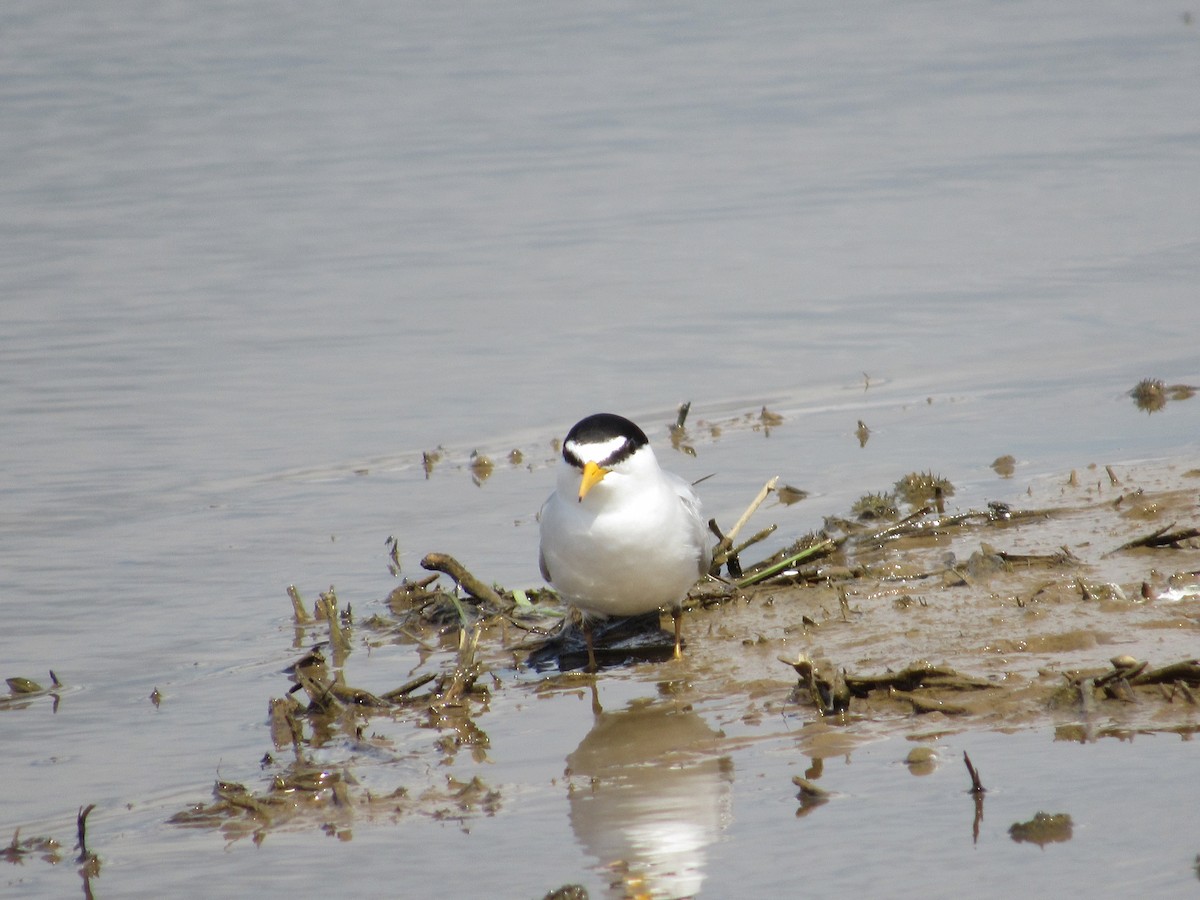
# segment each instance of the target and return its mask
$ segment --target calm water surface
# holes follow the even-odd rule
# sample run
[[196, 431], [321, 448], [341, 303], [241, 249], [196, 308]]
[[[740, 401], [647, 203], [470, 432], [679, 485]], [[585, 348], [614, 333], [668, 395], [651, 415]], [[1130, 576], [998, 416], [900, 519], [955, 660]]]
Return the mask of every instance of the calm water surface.
[[[561, 698], [493, 723], [488, 779], [516, 798], [494, 820], [363, 824], [347, 844], [304, 830], [222, 852], [221, 837], [162, 824], [220, 777], [256, 782], [267, 701], [286, 685], [278, 670], [292, 659], [288, 583], [311, 597], [331, 584], [364, 615], [391, 589], [383, 539], [397, 536], [407, 575], [427, 550], [445, 550], [502, 585], [537, 584], [535, 513], [551, 485], [552, 440], [583, 414], [605, 408], [635, 416], [660, 441], [678, 403], [693, 400], [692, 421], [721, 423], [719, 439], [697, 426], [695, 458], [662, 449], [678, 472], [704, 482], [709, 512], [728, 522], [771, 474], [813, 493], [778, 516], [781, 542], [913, 469], [934, 468], [959, 486], [963, 505], [1019, 497], [1031, 478], [1096, 464], [1165, 457], [1200, 465], [1200, 399], [1141, 414], [1125, 393], [1145, 376], [1200, 385], [1200, 179], [1200, 30], [1168, 3], [870, 3], [846, 9], [766, 3], [747, 10], [673, 4], [446, 6], [364, 3], [85, 4], [9, 2], [0, 13], [0, 419], [0, 675], [64, 679], [62, 702], [0, 711], [2, 827], [71, 839], [75, 810], [89, 802], [105, 892], [142, 897], [204, 884], [277, 896], [319, 885], [348, 894], [474, 892], [462, 856], [498, 856], [500, 896], [532, 896], [570, 880], [604, 891], [586, 820], [557, 779], [594, 724], [586, 704]], [[1113, 834], [1103, 773], [1169, 771], [1192, 746], [1165, 738], [1083, 748], [1028, 736], [974, 736], [1022, 770], [975, 845], [957, 771], [915, 799], [894, 742], [846, 761], [851, 801], [797, 821], [787, 779], [808, 764], [785, 740], [736, 746], [715, 770], [696, 763], [710, 809], [699, 881], [663, 891], [779, 893], [811, 877], [828, 893], [877, 888], [902, 872], [925, 896], [952, 895], [964, 870], [980, 896], [1044, 886], [1108, 890], [1112, 848], [1128, 847], [1127, 884], [1194, 890], [1191, 853], [1154, 815], [1173, 795], [1146, 774], [1131, 815], [1148, 828]], [[1081, 827], [1070, 844], [1041, 851], [1007, 840], [1006, 825], [1031, 816], [1055, 782]], [[71, 868], [32, 862], [0, 872], [5, 891], [61, 895], [79, 887]], [[865, 861], [833, 848], [898, 839], [886, 822], [909, 815], [931, 827]], [[406, 647], [371, 658], [375, 683], [402, 682], [419, 662]], [[652, 674], [620, 673], [608, 708], [653, 692]], [[495, 457], [497, 471], [478, 487], [465, 467], [473, 450]], [[742, 420], [766, 405], [785, 419], [768, 437]], [[393, 737], [419, 767], [424, 741], [397, 726]], [[1008, 452], [1020, 461], [1015, 478], [1001, 482], [988, 464]], [[721, 710], [698, 704], [700, 726], [722, 728]], [[441, 446], [444, 458], [427, 479], [420, 453]], [[860, 418], [873, 429], [866, 448], [853, 437]]]

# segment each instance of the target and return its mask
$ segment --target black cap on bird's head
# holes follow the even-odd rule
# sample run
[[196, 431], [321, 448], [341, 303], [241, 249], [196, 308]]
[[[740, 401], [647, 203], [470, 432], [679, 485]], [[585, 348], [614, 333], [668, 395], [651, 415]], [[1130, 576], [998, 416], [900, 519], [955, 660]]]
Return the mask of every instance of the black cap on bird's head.
[[617, 437], [625, 437], [635, 449], [648, 443], [648, 439], [644, 432], [633, 422], [619, 415], [608, 413], [599, 413], [588, 416], [576, 423], [570, 430], [564, 440], [564, 446], [569, 443], [582, 444], [595, 444], [606, 443]]
[[[608, 413], [597, 413], [582, 419], [571, 428], [563, 442], [562, 453], [563, 459], [571, 466], [583, 472], [579, 495], [580, 502], [591, 488], [607, 474], [611, 467], [627, 459], [640, 449], [649, 445], [648, 437], [635, 423], [619, 415]], [[599, 459], [592, 458], [586, 459], [580, 454], [580, 449], [586, 446], [605, 446], [607, 451], [604, 457]]]

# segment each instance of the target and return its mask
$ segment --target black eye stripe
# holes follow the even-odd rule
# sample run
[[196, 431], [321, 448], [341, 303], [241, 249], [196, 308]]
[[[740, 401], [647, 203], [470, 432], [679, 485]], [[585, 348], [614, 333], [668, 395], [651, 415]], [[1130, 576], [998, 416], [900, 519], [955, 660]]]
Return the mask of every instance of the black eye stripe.
[[612, 453], [598, 464], [605, 468], [613, 466], [629, 458], [638, 448], [633, 442], [626, 441]]
[[[626, 440], [618, 448], [597, 463], [601, 468], [608, 468], [618, 464], [633, 455], [640, 446]], [[570, 446], [564, 446], [562, 456], [567, 463], [578, 469], [583, 469], [585, 463]]]

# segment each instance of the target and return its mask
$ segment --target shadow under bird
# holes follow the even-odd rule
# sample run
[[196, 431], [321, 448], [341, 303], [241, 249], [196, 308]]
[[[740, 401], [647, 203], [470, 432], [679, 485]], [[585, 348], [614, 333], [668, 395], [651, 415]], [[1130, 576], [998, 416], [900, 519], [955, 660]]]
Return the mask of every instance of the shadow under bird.
[[596, 671], [591, 622], [597, 617], [637, 615], [668, 607], [674, 620], [675, 656], [680, 658], [682, 603], [690, 588], [706, 574], [712, 557], [700, 500], [689, 482], [661, 469], [644, 432], [630, 420], [611, 413], [599, 413], [578, 421], [564, 438], [555, 489], [541, 509], [539, 569], [567, 603], [583, 613], [583, 628], [587, 644], [589, 668]]

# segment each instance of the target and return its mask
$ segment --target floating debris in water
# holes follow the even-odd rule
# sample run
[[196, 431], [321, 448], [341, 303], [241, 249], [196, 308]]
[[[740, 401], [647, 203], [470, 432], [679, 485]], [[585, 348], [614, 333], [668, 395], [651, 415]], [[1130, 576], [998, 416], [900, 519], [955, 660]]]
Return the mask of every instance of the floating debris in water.
[[685, 424], [692, 402], [686, 401], [679, 408], [675, 422], [669, 426], [670, 441], [673, 449], [695, 458], [696, 454], [695, 448], [690, 442], [690, 438]]
[[1197, 390], [1194, 386], [1183, 384], [1166, 385], [1161, 379], [1142, 379], [1129, 393], [1138, 409], [1151, 413], [1163, 409], [1169, 401], [1179, 401], [1193, 397]]
[[812, 703], [823, 716], [842, 715], [849, 708], [851, 693], [843, 671], [826, 660], [814, 661], [804, 654], [800, 654], [794, 662], [784, 657], [779, 657], [780, 661], [792, 667], [800, 677], [799, 683], [792, 696], [798, 701], [803, 694], [807, 694]]
[[473, 480], [477, 486], [481, 486], [492, 474], [494, 470], [494, 464], [490, 457], [473, 450], [470, 459], [469, 468]]
[[14, 694], [30, 694], [43, 692], [45, 689], [38, 683], [28, 678], [18, 676], [5, 679], [10, 690]]
[[936, 769], [937, 753], [932, 747], [913, 747], [906, 756], [904, 762], [914, 774], [928, 774]]
[[862, 420], [858, 420], [855, 434], [859, 442], [861, 448], [865, 448], [871, 433], [869, 428]]
[[953, 496], [956, 491], [950, 481], [930, 471], [925, 473], [917, 472], [911, 473], [898, 480], [895, 485], [895, 493], [899, 499], [913, 507], [921, 507], [931, 504], [940, 504], [942, 498]]
[[776, 494], [780, 503], [784, 505], [791, 505], [795, 503], [800, 502], [808, 498], [810, 492], [789, 485], [776, 488]]
[[0, 859], [13, 864], [22, 864], [28, 856], [39, 855], [42, 860], [52, 865], [56, 865], [62, 861], [62, 847], [59, 841], [53, 838], [42, 836], [24, 839], [20, 839], [20, 827], [14, 831], [12, 840], [8, 846], [0, 850]]
[[397, 577], [401, 572], [400, 554], [398, 540], [393, 536], [389, 535], [385, 542], [385, 546], [388, 550], [388, 559], [389, 557], [388, 571], [393, 577]]
[[589, 900], [589, 896], [587, 890], [583, 886], [572, 884], [563, 886], [547, 893], [541, 900]]
[[437, 463], [441, 461], [443, 453], [442, 448], [432, 451], [424, 451], [422, 454], [422, 463], [426, 479], [430, 477]]
[[851, 509], [852, 514], [860, 521], [895, 520], [899, 514], [894, 495], [872, 492], [864, 495], [855, 501]]
[[809, 779], [793, 775], [792, 782], [798, 789], [797, 797], [804, 806], [809, 806], [822, 804], [828, 801], [831, 795], [829, 791], [821, 787]]
[[1011, 478], [1015, 472], [1016, 460], [1014, 456], [1007, 454], [996, 458], [991, 464], [991, 468], [1002, 478]]
[[1008, 830], [1014, 842], [1020, 843], [1025, 842], [1038, 844], [1044, 848], [1045, 844], [1069, 841], [1072, 837], [1073, 824], [1070, 815], [1064, 813], [1052, 814], [1038, 812], [1029, 822], [1015, 823]]

